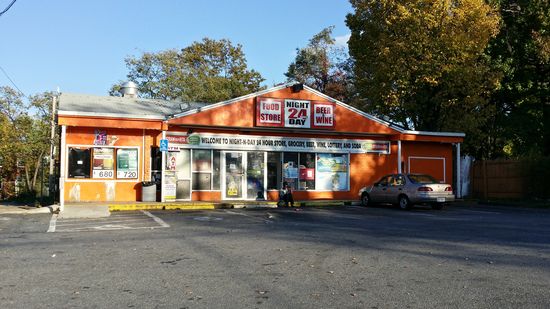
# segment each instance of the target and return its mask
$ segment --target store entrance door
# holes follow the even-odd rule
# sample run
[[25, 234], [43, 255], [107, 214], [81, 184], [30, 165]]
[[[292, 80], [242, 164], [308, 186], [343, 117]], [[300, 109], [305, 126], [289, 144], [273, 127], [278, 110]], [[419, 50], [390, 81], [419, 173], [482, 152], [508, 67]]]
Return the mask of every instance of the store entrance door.
[[244, 192], [243, 191], [245, 179], [245, 166], [243, 161], [245, 160], [244, 153], [235, 151], [233, 152], [223, 152], [223, 166], [222, 191], [222, 195], [223, 199], [243, 199]]
[[250, 151], [246, 152], [242, 151], [227, 151], [223, 153], [222, 196], [224, 200], [264, 200], [266, 195], [265, 186], [265, 175], [266, 157], [265, 152]]

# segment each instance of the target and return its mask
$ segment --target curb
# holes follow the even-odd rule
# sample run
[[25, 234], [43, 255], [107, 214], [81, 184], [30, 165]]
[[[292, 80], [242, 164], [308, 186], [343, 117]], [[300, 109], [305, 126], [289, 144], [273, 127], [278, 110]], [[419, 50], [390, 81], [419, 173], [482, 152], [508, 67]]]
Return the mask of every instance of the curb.
[[[221, 202], [217, 203], [211, 202], [198, 202], [176, 203], [140, 203], [118, 204], [113, 203], [108, 204], [109, 212], [120, 211], [153, 210], [202, 210], [225, 209], [270, 209], [277, 208], [277, 202], [275, 201], [256, 202], [252, 201], [248, 203], [240, 201], [234, 203], [226, 202]], [[295, 202], [295, 207], [340, 207], [353, 205], [355, 201], [349, 201], [321, 201], [299, 202]]]

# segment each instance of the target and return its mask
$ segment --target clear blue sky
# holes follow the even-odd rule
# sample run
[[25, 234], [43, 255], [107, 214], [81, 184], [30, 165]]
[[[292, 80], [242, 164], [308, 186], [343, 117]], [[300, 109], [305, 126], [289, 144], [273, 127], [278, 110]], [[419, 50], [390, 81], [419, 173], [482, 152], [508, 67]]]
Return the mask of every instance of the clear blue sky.
[[[305, 46], [310, 38], [325, 27], [335, 25], [334, 36], [343, 37], [350, 33], [345, 24], [345, 15], [351, 11], [351, 6], [347, 0], [281, 0], [277, 1], [243, 0], [200, 0], [162, 1], [52, 0], [46, 1], [28, 0], [18, 0], [9, 11], [0, 17], [0, 64], [23, 92], [28, 95], [55, 89], [59, 86], [62, 92], [70, 92], [106, 95], [112, 83], [126, 79], [127, 69], [123, 60], [128, 56], [174, 48], [182, 48], [205, 37], [216, 39], [227, 38], [242, 45], [250, 68], [259, 71], [266, 80], [264, 84], [268, 86], [285, 80], [284, 73], [295, 55], [295, 48]], [[12, 85], [0, 70], [0, 86]], [[1, 12], [12, 0], [0, 0]]]

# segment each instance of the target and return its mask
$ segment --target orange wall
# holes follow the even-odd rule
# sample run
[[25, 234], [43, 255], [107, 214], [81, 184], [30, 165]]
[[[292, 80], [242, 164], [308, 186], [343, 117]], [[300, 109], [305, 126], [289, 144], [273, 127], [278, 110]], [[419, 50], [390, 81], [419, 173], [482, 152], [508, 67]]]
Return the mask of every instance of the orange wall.
[[442, 182], [443, 171], [440, 170], [439, 166], [441, 166], [441, 160], [435, 158], [445, 158], [445, 180], [448, 184], [453, 182], [453, 153], [452, 144], [425, 142], [402, 142], [402, 159], [405, 164], [404, 168], [404, 172], [409, 170], [409, 157], [417, 157], [434, 158], [433, 160], [425, 159], [418, 159], [412, 160], [412, 172], [430, 174]]
[[91, 127], [67, 127], [66, 145], [67, 143], [66, 154], [70, 145], [78, 145], [82, 147], [94, 147], [93, 143], [95, 138], [95, 129], [106, 131], [108, 140], [113, 143], [109, 146], [132, 146], [139, 149], [138, 179], [117, 180], [115, 179], [103, 180], [66, 178], [64, 194], [66, 201], [71, 202], [112, 201], [139, 201], [141, 196], [141, 181], [146, 180], [150, 180], [150, 147], [153, 145], [158, 145], [160, 140], [160, 135], [159, 131], [152, 130]]
[[[218, 107], [202, 111], [198, 113], [169, 120], [169, 124], [173, 124], [203, 126], [216, 126], [239, 127], [253, 128], [256, 115], [255, 97]], [[398, 132], [384, 125], [364, 117], [339, 105], [335, 105], [335, 129], [329, 131], [350, 132], [356, 132], [382, 134], [397, 134]], [[303, 90], [297, 93], [293, 93], [289, 87], [281, 90], [268, 93], [264, 97], [286, 99], [295, 99], [317, 101], [328, 101], [326, 99], [306, 90]]]

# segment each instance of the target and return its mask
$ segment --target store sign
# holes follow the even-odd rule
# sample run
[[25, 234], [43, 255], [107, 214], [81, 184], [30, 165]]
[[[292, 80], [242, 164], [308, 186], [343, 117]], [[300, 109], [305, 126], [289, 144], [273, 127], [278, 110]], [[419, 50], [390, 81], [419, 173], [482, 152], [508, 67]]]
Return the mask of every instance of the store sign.
[[290, 100], [286, 99], [284, 103], [285, 109], [284, 108], [285, 115], [285, 119], [284, 126], [291, 128], [311, 128], [311, 102], [303, 100]]
[[256, 126], [268, 127], [302, 128], [307, 129], [311, 128], [320, 129], [334, 129], [335, 123], [335, 104], [330, 102], [320, 102], [304, 100], [284, 99], [266, 98], [258, 97], [256, 108]]
[[257, 107], [257, 117], [256, 122], [257, 126], [272, 126], [279, 127], [283, 126], [283, 121], [284, 117], [283, 110], [283, 100], [278, 99], [266, 98], [258, 98]]
[[193, 134], [193, 144], [188, 140], [188, 142], [175, 145], [173, 147], [201, 149], [247, 150], [270, 151], [286, 151], [309, 152], [330, 152], [363, 153], [369, 153], [390, 154], [390, 141], [347, 139], [326, 139], [304, 138], [282, 137], [250, 136], [222, 134], [205, 134]]
[[333, 128], [334, 126], [335, 119], [334, 115], [335, 105], [331, 103], [313, 102], [313, 128]]

